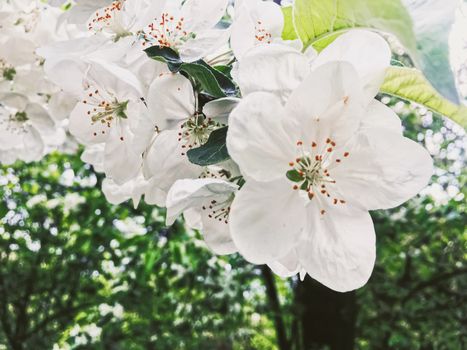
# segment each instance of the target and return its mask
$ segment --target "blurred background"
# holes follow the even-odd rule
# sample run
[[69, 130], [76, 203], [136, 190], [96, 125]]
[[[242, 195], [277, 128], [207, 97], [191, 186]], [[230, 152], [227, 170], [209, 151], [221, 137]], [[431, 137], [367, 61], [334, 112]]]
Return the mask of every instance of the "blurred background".
[[342, 294], [334, 292], [308, 278], [303, 283], [295, 278], [283, 280], [274, 277], [268, 269], [248, 264], [239, 256], [217, 257], [207, 250], [198, 232], [185, 230], [182, 221], [166, 228], [163, 210], [143, 205], [136, 209], [130, 205], [110, 206], [100, 191], [101, 176], [79, 160], [79, 155], [52, 154], [39, 163], [27, 164], [18, 163], [0, 170], [0, 349], [269, 349], [449, 349], [467, 349], [466, 315], [467, 271], [465, 256], [467, 243], [465, 201], [465, 133], [461, 127], [427, 111], [380, 95], [383, 102], [392, 106], [403, 119], [406, 136], [419, 141], [435, 157], [436, 171], [431, 184], [421, 195], [399, 208], [373, 213], [378, 239], [377, 263], [372, 277], [365, 287], [355, 292]]

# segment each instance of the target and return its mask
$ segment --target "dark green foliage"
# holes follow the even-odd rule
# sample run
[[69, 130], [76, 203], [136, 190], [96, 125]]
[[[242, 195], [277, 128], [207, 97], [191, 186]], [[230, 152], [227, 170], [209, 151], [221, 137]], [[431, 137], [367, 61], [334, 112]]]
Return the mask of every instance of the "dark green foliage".
[[226, 145], [226, 139], [228, 127], [223, 127], [212, 132], [207, 142], [203, 145], [197, 148], [188, 151], [187, 155], [191, 163], [203, 166], [214, 165], [229, 159], [228, 151]]

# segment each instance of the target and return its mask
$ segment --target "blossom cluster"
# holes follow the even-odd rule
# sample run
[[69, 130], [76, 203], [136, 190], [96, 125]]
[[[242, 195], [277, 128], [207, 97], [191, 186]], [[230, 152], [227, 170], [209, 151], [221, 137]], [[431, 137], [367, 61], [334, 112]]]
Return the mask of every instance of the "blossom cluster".
[[[251, 263], [265, 264], [282, 277], [307, 274], [336, 291], [348, 291], [362, 286], [369, 279], [375, 260], [375, 233], [369, 211], [394, 207], [408, 200], [426, 186], [432, 174], [432, 162], [428, 153], [416, 143], [404, 137], [400, 120], [392, 110], [375, 99], [391, 59], [391, 49], [378, 33], [362, 30], [352, 30], [340, 36], [318, 54], [312, 47], [304, 48], [300, 41], [283, 41], [284, 18], [281, 7], [274, 2], [259, 0], [236, 0], [232, 6], [228, 0], [81, 0], [52, 21], [44, 19], [46, 25], [55, 27], [47, 43], [35, 39], [29, 44], [19, 42], [29, 34], [16, 34], [19, 28], [13, 19], [12, 30], [0, 43], [11, 47], [10, 38], [22, 49], [31, 51], [30, 57], [20, 50], [6, 50], [19, 55], [1, 61], [4, 80], [1, 85], [2, 103], [0, 156], [12, 151], [19, 159], [34, 160], [32, 139], [47, 143], [49, 130], [43, 126], [51, 121], [56, 128], [61, 116], [52, 114], [54, 104], [64, 111], [70, 100], [74, 102], [66, 124], [69, 131], [85, 148], [82, 159], [104, 174], [103, 191], [109, 202], [118, 204], [131, 199], [137, 205], [141, 200], [167, 209], [167, 225], [171, 224], [182, 214], [188, 226], [201, 231], [208, 246], [217, 254], [241, 253]], [[31, 86], [29, 77], [35, 73], [51, 85], [51, 91], [34, 91], [34, 96], [21, 88]], [[25, 140], [4, 150], [5, 139], [12, 138], [18, 128]], [[26, 107], [15, 104], [19, 94], [27, 97]], [[40, 15], [47, 15], [57, 10], [49, 6]], [[37, 29], [37, 35], [48, 35], [46, 30]], [[23, 68], [27, 84], [20, 82]]]
[[60, 9], [28, 1], [22, 0], [12, 2], [2, 1], [0, 5], [0, 163], [9, 164], [18, 159], [25, 161], [35, 161], [41, 159], [48, 150], [62, 145], [67, 141], [64, 127], [65, 121], [74, 105], [75, 99], [46, 78], [43, 68], [43, 59], [34, 52], [40, 46], [56, 40], [64, 40], [68, 38], [68, 34], [64, 31], [56, 31], [56, 24], [62, 13]]

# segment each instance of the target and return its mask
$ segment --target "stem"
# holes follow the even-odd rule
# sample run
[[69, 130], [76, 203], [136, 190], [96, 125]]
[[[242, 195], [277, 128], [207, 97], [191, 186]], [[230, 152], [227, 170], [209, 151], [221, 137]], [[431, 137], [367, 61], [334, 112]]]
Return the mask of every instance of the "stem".
[[266, 288], [266, 292], [271, 309], [272, 309], [275, 327], [278, 344], [280, 350], [290, 350], [289, 344], [287, 338], [284, 322], [282, 316], [280, 304], [278, 297], [277, 290], [273, 274], [272, 273], [268, 266], [264, 265], [261, 269], [262, 274]]

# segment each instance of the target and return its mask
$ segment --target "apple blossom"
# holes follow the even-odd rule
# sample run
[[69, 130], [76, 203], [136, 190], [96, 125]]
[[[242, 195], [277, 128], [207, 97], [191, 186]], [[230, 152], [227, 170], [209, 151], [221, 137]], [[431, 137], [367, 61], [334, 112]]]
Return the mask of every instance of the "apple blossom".
[[302, 268], [315, 279], [335, 290], [346, 291], [360, 287], [369, 279], [375, 259], [375, 238], [373, 224], [367, 210], [391, 208], [400, 204], [417, 194], [428, 182], [431, 176], [432, 162], [428, 152], [414, 142], [404, 138], [398, 117], [388, 108], [369, 97], [361, 77], [368, 77], [350, 63], [343, 61], [321, 64], [292, 93], [284, 106], [276, 95], [262, 92], [253, 93], [246, 97], [231, 114], [227, 144], [233, 160], [237, 162], [247, 182], [237, 195], [230, 212], [232, 238], [240, 252], [251, 262], [265, 264], [280, 262], [285, 270], [297, 271]]
[[211, 178], [205, 178], [203, 179], [194, 179], [178, 180], [171, 188], [168, 194], [166, 203], [167, 209], [167, 224], [172, 225], [175, 220], [181, 213], [185, 213], [185, 219], [188, 219], [186, 223], [193, 228], [200, 229], [208, 246], [217, 254], [230, 254], [237, 251], [230, 234], [229, 225], [229, 216], [230, 208], [239, 185], [221, 179]]

